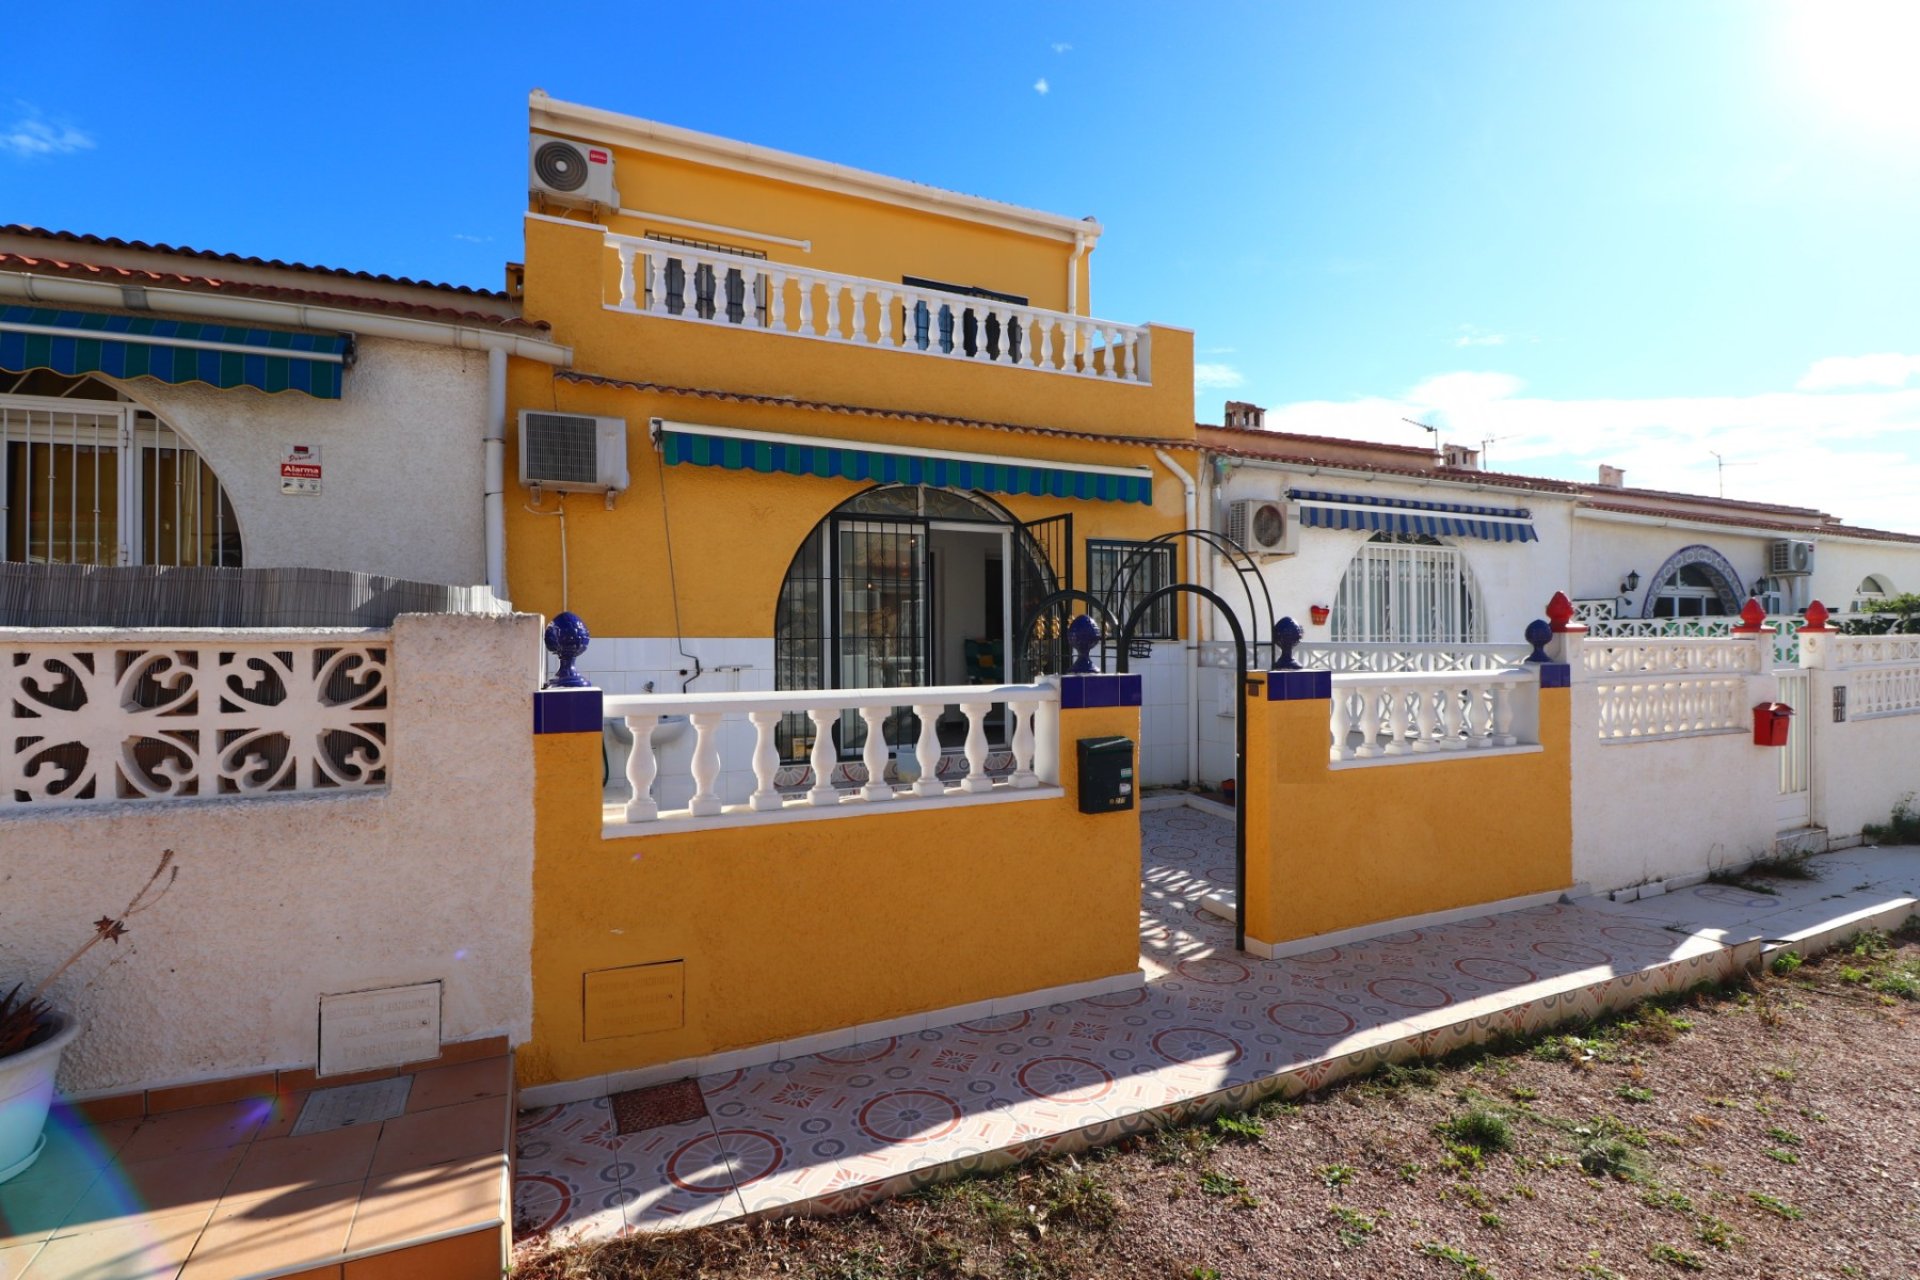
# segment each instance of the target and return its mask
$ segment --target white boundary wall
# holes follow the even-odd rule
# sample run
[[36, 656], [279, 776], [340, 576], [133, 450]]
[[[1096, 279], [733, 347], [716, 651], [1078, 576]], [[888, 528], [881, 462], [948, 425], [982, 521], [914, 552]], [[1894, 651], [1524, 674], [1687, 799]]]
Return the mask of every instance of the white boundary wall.
[[[1875, 715], [1866, 685], [1894, 681], [1910, 695], [1920, 689], [1920, 636], [1857, 637], [1803, 635], [1802, 665], [1810, 670], [1808, 715], [1812, 732], [1810, 787], [1814, 823], [1826, 828], [1832, 845], [1857, 844], [1864, 823], [1886, 824], [1895, 805], [1908, 794], [1920, 795], [1920, 706]], [[1835, 721], [1835, 688], [1847, 689], [1847, 720]]]
[[86, 938], [92, 920], [123, 908], [167, 847], [176, 850], [179, 880], [159, 905], [132, 920], [116, 964], [112, 946], [96, 947], [53, 992], [58, 1006], [78, 1013], [85, 1029], [64, 1056], [60, 1084], [69, 1093], [113, 1092], [316, 1063], [318, 1002], [321, 995], [437, 980], [443, 984], [441, 1038], [454, 1041], [503, 1032], [520, 1041], [530, 1034], [533, 757], [529, 692], [540, 623], [531, 615], [401, 615], [392, 629], [390, 788], [350, 794], [179, 801], [132, 800], [78, 807], [24, 807], [0, 817], [0, 988], [43, 974]]
[[[1747, 672], [1708, 671], [1701, 678], [1734, 678], [1745, 683], [1736, 704], [1747, 719], [1736, 728], [1642, 739], [1602, 741], [1602, 675], [1583, 668], [1581, 646], [1601, 642], [1571, 639], [1571, 754], [1575, 881], [1601, 891], [1743, 864], [1771, 853], [1776, 832], [1780, 749], [1753, 745], [1749, 708], [1774, 697], [1776, 684], [1757, 651]], [[1701, 641], [1634, 642], [1657, 654]], [[1738, 641], [1759, 650], [1771, 637], [1756, 637]]]

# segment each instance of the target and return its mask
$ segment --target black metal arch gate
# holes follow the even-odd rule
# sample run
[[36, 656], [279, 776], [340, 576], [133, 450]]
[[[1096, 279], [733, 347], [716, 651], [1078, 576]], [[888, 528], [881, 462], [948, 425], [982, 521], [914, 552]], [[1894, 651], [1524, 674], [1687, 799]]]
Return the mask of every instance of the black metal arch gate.
[[[1248, 675], [1248, 647], [1243, 627], [1224, 598], [1207, 588], [1187, 583], [1173, 583], [1151, 592], [1136, 603], [1118, 627], [1117, 673], [1127, 675], [1132, 637], [1136, 625], [1159, 600], [1182, 594], [1193, 594], [1210, 602], [1227, 621], [1236, 646], [1236, 727], [1234, 819], [1235, 831], [1235, 949], [1245, 951], [1246, 841], [1244, 817], [1247, 791], [1245, 766]], [[1087, 604], [1106, 620], [1102, 639], [1115, 633], [1116, 614], [1109, 604], [1088, 591], [1068, 588], [1055, 592], [1040, 600], [1022, 620], [1021, 636], [1023, 644], [1043, 615], [1069, 601]], [[1245, 552], [1225, 537], [1194, 529], [1186, 532], [1210, 540], [1216, 538], [1244, 556]], [[1153, 541], [1162, 542], [1183, 535], [1171, 533]]]

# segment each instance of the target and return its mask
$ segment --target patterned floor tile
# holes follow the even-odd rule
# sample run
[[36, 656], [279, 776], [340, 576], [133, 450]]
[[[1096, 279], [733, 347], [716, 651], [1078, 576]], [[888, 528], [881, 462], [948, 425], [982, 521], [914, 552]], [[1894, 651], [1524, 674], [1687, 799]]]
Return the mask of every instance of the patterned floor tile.
[[1730, 973], [1735, 951], [1676, 923], [1713, 912], [1716, 922], [1782, 905], [1718, 885], [1635, 903], [1558, 903], [1393, 934], [1268, 962], [1234, 950], [1232, 923], [1198, 908], [1207, 895], [1232, 890], [1234, 840], [1229, 821], [1179, 808], [1142, 813], [1141, 988], [981, 1019], [701, 1078], [708, 1118], [620, 1137], [606, 1098], [524, 1113], [520, 1119], [515, 1224], [524, 1230], [585, 1238], [797, 1211], [844, 1211], [957, 1172], [991, 1169], [1046, 1150], [1078, 1150], [1180, 1115], [1203, 1116], [1277, 1092], [1292, 1095], [1412, 1054], [1433, 1054], [1504, 1032], [1524, 1032]]

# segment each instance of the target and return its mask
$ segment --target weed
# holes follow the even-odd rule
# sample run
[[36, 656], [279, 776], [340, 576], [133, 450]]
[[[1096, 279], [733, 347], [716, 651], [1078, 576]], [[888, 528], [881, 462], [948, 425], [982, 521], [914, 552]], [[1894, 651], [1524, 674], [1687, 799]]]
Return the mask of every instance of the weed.
[[1671, 1043], [1693, 1028], [1691, 1021], [1674, 1015], [1666, 1009], [1655, 1006], [1645, 1009], [1641, 1016], [1623, 1028], [1628, 1038], [1640, 1042], [1665, 1045]]
[[1771, 969], [1774, 974], [1780, 976], [1785, 976], [1792, 973], [1801, 967], [1804, 961], [1797, 951], [1787, 950], [1776, 954], [1771, 963]]
[[879, 1250], [861, 1250], [850, 1251], [812, 1270], [812, 1274], [822, 1280], [883, 1280], [892, 1273]]
[[1705, 1132], [1710, 1132], [1723, 1127], [1725, 1123], [1718, 1118], [1701, 1113], [1696, 1113], [1689, 1116], [1688, 1123]]
[[1624, 1280], [1619, 1273], [1607, 1267], [1598, 1260], [1597, 1251], [1591, 1251], [1588, 1256], [1588, 1261], [1581, 1266], [1579, 1274], [1589, 1280]]
[[1352, 1166], [1341, 1164], [1330, 1164], [1320, 1167], [1318, 1174], [1324, 1185], [1330, 1188], [1338, 1188], [1350, 1182], [1357, 1172]]
[[1837, 975], [1840, 981], [1847, 984], [1858, 985], [1865, 984], [1869, 976], [1868, 972], [1864, 969], [1843, 964], [1839, 969]]
[[1241, 1179], [1216, 1171], [1209, 1170], [1201, 1175], [1200, 1185], [1203, 1192], [1217, 1197], [1233, 1199], [1242, 1208], [1257, 1207], [1258, 1201]]
[[1337, 1235], [1343, 1247], [1354, 1248], [1363, 1244], [1378, 1228], [1380, 1220], [1341, 1205], [1332, 1205], [1331, 1211], [1341, 1224]]
[[1701, 1271], [1706, 1269], [1706, 1260], [1701, 1256], [1665, 1243], [1655, 1243], [1649, 1250], [1649, 1257], [1655, 1261], [1668, 1263], [1686, 1271]]
[[1421, 1246], [1420, 1252], [1425, 1256], [1453, 1263], [1461, 1269], [1462, 1275], [1470, 1280], [1492, 1280], [1493, 1274], [1474, 1256], [1454, 1246], [1433, 1242], [1427, 1242]]
[[1726, 1223], [1716, 1218], [1709, 1217], [1703, 1219], [1696, 1230], [1697, 1238], [1702, 1242], [1722, 1252], [1730, 1251], [1732, 1247], [1740, 1238]]
[[1650, 1185], [1642, 1193], [1642, 1202], [1652, 1208], [1666, 1209], [1690, 1216], [1695, 1212], [1695, 1205], [1684, 1193], [1664, 1189]]
[[1150, 1144], [1150, 1158], [1153, 1163], [1163, 1165], [1188, 1164], [1211, 1152], [1218, 1144], [1218, 1137], [1206, 1129], [1188, 1127], [1162, 1129], [1156, 1132]]
[[1119, 1216], [1118, 1202], [1096, 1173], [1075, 1167], [1050, 1172], [1043, 1192], [1046, 1220], [1077, 1225], [1096, 1232], [1110, 1228]]
[[1882, 845], [1900, 845], [1920, 843], [1920, 813], [1916, 813], [1914, 806], [1915, 796], [1909, 792], [1894, 807], [1888, 824], [1863, 824], [1862, 837], [1867, 843]]
[[1220, 1115], [1213, 1122], [1213, 1131], [1224, 1138], [1243, 1143], [1257, 1142], [1266, 1132], [1264, 1122], [1250, 1115]]
[[1509, 1087], [1509, 1093], [1516, 1101], [1529, 1102], [1537, 1100], [1541, 1096], [1537, 1090], [1523, 1085], [1517, 1085]]
[[1788, 1203], [1762, 1192], [1749, 1192], [1748, 1197], [1758, 1208], [1789, 1221], [1801, 1221], [1805, 1216], [1804, 1212]]
[[1497, 1213], [1489, 1211], [1481, 1214], [1479, 1220], [1481, 1226], [1490, 1230], [1502, 1230], [1505, 1224]]
[[1776, 1080], [1789, 1083], [1797, 1080], [1797, 1072], [1793, 1067], [1783, 1065], [1769, 1068], [1767, 1074]]
[[1767, 1157], [1783, 1164], [1796, 1165], [1801, 1162], [1798, 1153], [1778, 1148], [1767, 1148], [1763, 1154]]
[[1214, 1267], [1196, 1265], [1188, 1273], [1189, 1280], [1221, 1280], [1221, 1272]]
[[1397, 1175], [1402, 1181], [1410, 1185], [1414, 1185], [1418, 1183], [1419, 1176], [1422, 1171], [1422, 1164], [1415, 1162], [1404, 1162], [1397, 1168]]
[[1785, 1146], [1797, 1146], [1802, 1145], [1803, 1141], [1799, 1136], [1786, 1129], [1775, 1127], [1771, 1127], [1766, 1130], [1766, 1136], [1775, 1142]]
[[1617, 1096], [1628, 1102], [1643, 1104], [1652, 1102], [1655, 1096], [1651, 1090], [1633, 1085], [1626, 1085], [1617, 1090]]
[[1583, 1148], [1579, 1155], [1580, 1166], [1589, 1175], [1596, 1178], [1612, 1177], [1625, 1181], [1640, 1181], [1644, 1176], [1638, 1153], [1632, 1145], [1617, 1137], [1598, 1138]]
[[1438, 1086], [1442, 1079], [1440, 1071], [1429, 1064], [1414, 1064], [1386, 1063], [1356, 1087], [1365, 1096], [1396, 1096], [1411, 1089], [1430, 1089]]
[[1461, 1147], [1468, 1148], [1481, 1157], [1512, 1149], [1513, 1136], [1510, 1124], [1505, 1117], [1494, 1111], [1483, 1108], [1472, 1108], [1454, 1117], [1441, 1126], [1441, 1132]]

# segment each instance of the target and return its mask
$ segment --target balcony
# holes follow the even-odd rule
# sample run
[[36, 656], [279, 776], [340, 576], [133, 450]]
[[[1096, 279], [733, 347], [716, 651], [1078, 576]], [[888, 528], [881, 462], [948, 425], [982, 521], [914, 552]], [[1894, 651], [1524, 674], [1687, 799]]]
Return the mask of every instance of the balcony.
[[1151, 385], [1151, 341], [1149, 329], [1048, 310], [1010, 301], [840, 274], [644, 238], [607, 234], [604, 243], [618, 261], [617, 298], [604, 304], [611, 311], [666, 317], [702, 325], [748, 329], [953, 361], [999, 365], [1121, 384]]

